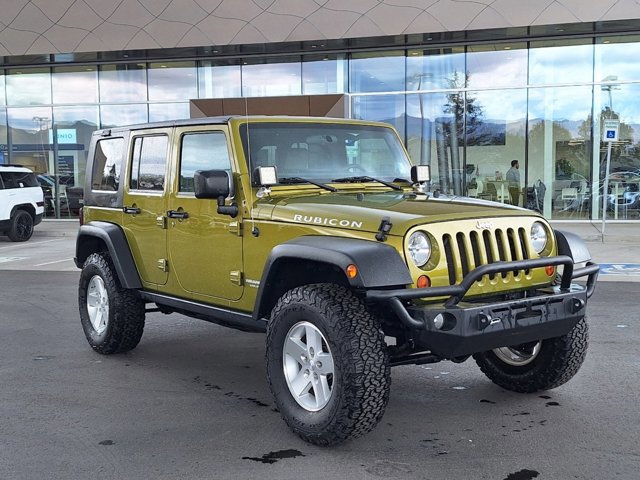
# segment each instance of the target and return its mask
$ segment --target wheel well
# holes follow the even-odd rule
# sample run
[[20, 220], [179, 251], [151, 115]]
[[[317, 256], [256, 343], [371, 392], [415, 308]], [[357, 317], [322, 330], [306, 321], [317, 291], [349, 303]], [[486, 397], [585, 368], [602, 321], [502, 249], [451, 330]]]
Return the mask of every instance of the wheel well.
[[345, 275], [337, 266], [326, 263], [295, 258], [283, 258], [273, 265], [269, 273], [267, 281], [263, 291], [258, 314], [258, 318], [265, 318], [269, 316], [271, 311], [280, 297], [288, 291], [298, 286], [322, 283], [332, 283], [349, 288], [349, 283]]
[[22, 205], [18, 205], [14, 206], [11, 213], [11, 218], [18, 210], [22, 210], [25, 211], [30, 214], [30, 215], [34, 221], [36, 216], [35, 212], [35, 208], [32, 205], [28, 204], [20, 204]]
[[81, 242], [78, 242], [77, 251], [77, 261], [82, 265], [85, 261], [91, 254], [102, 251], [108, 251], [107, 245], [101, 238], [93, 236], [84, 235]]

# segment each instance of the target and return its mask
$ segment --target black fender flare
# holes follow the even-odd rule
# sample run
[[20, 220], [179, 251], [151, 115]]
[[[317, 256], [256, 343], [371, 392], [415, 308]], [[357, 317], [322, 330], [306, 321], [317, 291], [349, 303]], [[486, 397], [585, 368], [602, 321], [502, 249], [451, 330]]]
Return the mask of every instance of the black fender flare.
[[[76, 241], [76, 255], [74, 260], [78, 268], [82, 268], [85, 261], [90, 255], [98, 250], [97, 246], [100, 242], [105, 244], [112, 260], [122, 287], [129, 289], [139, 289], [143, 287], [125, 235], [123, 230], [117, 225], [112, 223], [99, 221], [94, 221], [80, 227]], [[101, 241], [96, 243], [95, 239]]]
[[[358, 289], [384, 288], [389, 287], [401, 288], [413, 282], [408, 268], [403, 259], [395, 248], [385, 243], [360, 239], [337, 237], [313, 236], [302, 236], [275, 246], [266, 261], [259, 287], [254, 312], [254, 319], [267, 317], [277, 298], [272, 298], [272, 288], [276, 278], [280, 275], [279, 266], [286, 260], [307, 261], [325, 264], [336, 267], [343, 273], [350, 287]], [[357, 267], [358, 274], [353, 278], [348, 278], [345, 272], [347, 267], [352, 264]]]
[[558, 248], [558, 255], [566, 255], [571, 257], [575, 263], [583, 263], [591, 260], [591, 256], [584, 240], [575, 233], [559, 230], [554, 230]]

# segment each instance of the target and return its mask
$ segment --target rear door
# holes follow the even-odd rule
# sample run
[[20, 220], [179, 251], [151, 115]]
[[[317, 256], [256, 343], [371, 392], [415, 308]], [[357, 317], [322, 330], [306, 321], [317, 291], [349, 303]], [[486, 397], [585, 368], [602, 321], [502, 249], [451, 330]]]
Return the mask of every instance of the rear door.
[[132, 133], [129, 151], [130, 163], [123, 198], [123, 228], [132, 252], [141, 279], [147, 288], [164, 285], [168, 278], [168, 263], [166, 242], [167, 171], [167, 165], [170, 152], [169, 143], [171, 129], [154, 129], [149, 131], [136, 131]]

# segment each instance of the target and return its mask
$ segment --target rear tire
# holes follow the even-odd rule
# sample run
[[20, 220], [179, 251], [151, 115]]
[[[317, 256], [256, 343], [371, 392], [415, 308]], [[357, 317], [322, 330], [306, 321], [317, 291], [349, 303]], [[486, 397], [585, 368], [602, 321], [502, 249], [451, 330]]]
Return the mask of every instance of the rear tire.
[[23, 242], [29, 240], [33, 233], [34, 219], [26, 210], [16, 210], [12, 218], [11, 219], [10, 228], [7, 235], [12, 242]]
[[588, 326], [586, 318], [582, 318], [568, 334], [534, 343], [498, 349], [473, 355], [476, 362], [484, 374], [496, 384], [507, 390], [524, 393], [528, 393], [555, 388], [567, 382], [577, 373], [585, 358], [588, 344]]
[[266, 354], [268, 381], [279, 412], [289, 427], [304, 440], [313, 444], [325, 446], [335, 445], [368, 432], [374, 428], [381, 418], [388, 402], [390, 386], [390, 368], [383, 335], [376, 320], [366, 309], [363, 303], [346, 288], [331, 284], [317, 284], [295, 288], [281, 297], [272, 312], [267, 331], [267, 350]]
[[145, 321], [145, 306], [136, 291], [122, 288], [119, 281], [110, 256], [105, 252], [91, 254], [85, 262], [80, 276], [79, 289], [79, 307], [82, 326], [88, 342], [95, 351], [102, 354], [110, 354], [126, 352], [136, 347], [142, 337]]

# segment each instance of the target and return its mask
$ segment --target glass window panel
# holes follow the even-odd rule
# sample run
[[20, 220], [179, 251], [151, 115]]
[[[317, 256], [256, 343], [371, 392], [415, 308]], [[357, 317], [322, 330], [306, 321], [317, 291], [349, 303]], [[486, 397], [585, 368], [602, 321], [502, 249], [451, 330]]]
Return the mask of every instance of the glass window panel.
[[359, 119], [385, 122], [393, 125], [398, 132], [402, 140], [405, 134], [405, 95], [376, 95], [374, 96], [356, 96], [352, 97], [352, 118]]
[[53, 103], [60, 104], [67, 104], [94, 103], [98, 103], [98, 93], [97, 70], [95, 66], [87, 66], [85, 67], [55, 67], [53, 70], [52, 85], [53, 95]]
[[[540, 199], [545, 217], [554, 219], [575, 218], [588, 218], [592, 204], [591, 197], [592, 161], [591, 133], [592, 125], [591, 109], [592, 101], [592, 87], [574, 87], [535, 88], [529, 89], [528, 172], [528, 186], [534, 187], [539, 180], [544, 187], [544, 196]], [[567, 188], [576, 189], [572, 199], [562, 198], [568, 192]], [[597, 192], [597, 183], [592, 190]]]
[[100, 105], [101, 128], [107, 128], [111, 127], [144, 123], [148, 123], [147, 104], [134, 104], [130, 105]]
[[[511, 89], [513, 90], [467, 91], [465, 107], [466, 118], [465, 127], [465, 143], [466, 147], [463, 180], [466, 186], [468, 195], [521, 206], [525, 206], [522, 193], [525, 179], [525, 130], [527, 114], [527, 89]], [[517, 162], [511, 170], [514, 159]]]
[[179, 190], [182, 192], [194, 192], [194, 175], [197, 170], [203, 170], [214, 169], [225, 170], [230, 169], [230, 162], [225, 134], [222, 132], [209, 132], [207, 133], [188, 134], [183, 136], [180, 165], [180, 180]]
[[110, 191], [113, 192], [117, 191], [119, 187], [124, 144], [124, 139], [120, 138], [109, 138], [97, 141], [95, 152], [92, 183], [92, 190]]
[[164, 135], [137, 137], [134, 142], [134, 156], [132, 164], [130, 185], [132, 189], [156, 191], [160, 191], [164, 190], [167, 155], [168, 137]]
[[4, 73], [4, 71], [0, 70], [0, 105], [6, 105], [6, 81]]
[[428, 48], [416, 50], [409, 50], [407, 58], [407, 90], [426, 90], [460, 88], [464, 87], [464, 78], [465, 66], [464, 47], [448, 47], [444, 48]]
[[240, 97], [242, 94], [241, 85], [242, 81], [241, 66], [235, 61], [214, 61], [202, 61], [201, 65], [198, 69], [199, 83], [199, 98], [227, 98]]
[[629, 60], [638, 58], [640, 54], [640, 36], [625, 36], [621, 37], [610, 37], [598, 38], [595, 48], [595, 82], [635, 81], [640, 80], [640, 72], [637, 67], [637, 62]]
[[244, 64], [242, 67], [242, 96], [249, 97], [295, 95], [300, 95], [302, 82], [301, 63], [298, 59], [292, 59], [291, 62], [284, 63]]
[[186, 62], [172, 62], [150, 63], [147, 73], [148, 77], [149, 97], [149, 101], [170, 101], [190, 99], [197, 97], [197, 83], [195, 62], [190, 61]]
[[474, 45], [468, 47], [467, 58], [467, 87], [472, 89], [483, 88], [525, 86], [527, 81], [527, 59], [528, 51], [525, 43], [504, 44], [500, 43], [492, 45]]
[[190, 107], [189, 103], [164, 103], [160, 104], [149, 104], [149, 121], [152, 122], [164, 121], [180, 119], [186, 119], [190, 118]]
[[52, 124], [52, 109], [47, 107], [33, 107], [29, 108], [7, 108], [9, 129], [12, 145], [12, 149], [10, 153], [10, 163], [21, 164], [31, 169], [37, 173], [54, 173], [52, 153], [51, 155], [50, 132]]
[[553, 40], [531, 43], [529, 62], [529, 83], [533, 85], [546, 85], [566, 83], [591, 83], [593, 74], [593, 46], [590, 39], [582, 39], [578, 40]]
[[106, 65], [100, 66], [99, 75], [100, 102], [114, 102], [147, 101], [147, 91], [146, 68], [144, 63], [137, 63], [127, 64]]
[[370, 92], [401, 91], [405, 91], [405, 57], [403, 51], [389, 51], [391, 52], [357, 53], [352, 54], [349, 64], [350, 72], [350, 92]]
[[305, 56], [302, 65], [303, 94], [307, 95], [314, 94], [320, 94], [343, 93], [345, 90], [345, 81], [346, 77], [345, 72], [346, 61], [343, 55], [317, 55], [313, 56]]
[[7, 113], [5, 108], [0, 108], [0, 164], [10, 163], [9, 161], [8, 138], [7, 117]]
[[8, 105], [22, 106], [44, 104], [51, 104], [51, 77], [49, 68], [23, 68], [19, 69], [11, 69], [7, 70], [6, 84], [7, 92], [7, 101]]
[[445, 193], [451, 193], [457, 191], [460, 196], [463, 192], [462, 176], [463, 142], [462, 131], [464, 106], [463, 101], [464, 97], [463, 92], [456, 91], [445, 93], [421, 94], [407, 95], [407, 148], [414, 164], [431, 165], [431, 187]]

